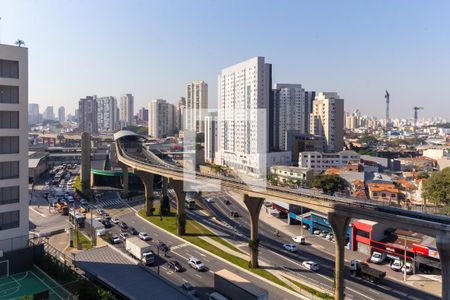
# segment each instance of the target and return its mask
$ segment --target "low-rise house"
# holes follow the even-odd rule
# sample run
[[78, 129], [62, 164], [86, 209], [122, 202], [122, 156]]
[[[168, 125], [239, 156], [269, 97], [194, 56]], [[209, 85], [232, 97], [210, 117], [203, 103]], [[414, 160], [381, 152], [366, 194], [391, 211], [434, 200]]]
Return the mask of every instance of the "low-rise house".
[[313, 178], [314, 172], [312, 169], [293, 166], [274, 165], [270, 167], [270, 171], [271, 175], [275, 176], [277, 180], [284, 183], [291, 182], [295, 183], [296, 182], [300, 183], [304, 182], [308, 185], [310, 184]]
[[368, 184], [368, 186], [369, 198], [373, 200], [385, 202], [388, 204], [399, 204], [399, 200], [400, 200], [399, 196], [400, 192], [398, 188], [396, 188], [394, 184], [388, 183], [373, 183], [373, 182]]
[[401, 158], [397, 159], [400, 161], [402, 171], [422, 171], [429, 172], [433, 170], [433, 165], [435, 164], [435, 160], [432, 159], [427, 157], [421, 156], [417, 157], [413, 157]]
[[299, 153], [299, 167], [308, 168], [312, 169], [316, 171], [324, 171], [330, 168], [340, 168], [350, 163], [358, 163], [360, 160], [360, 155], [353, 151], [348, 150], [335, 153], [308, 152], [303, 152]]

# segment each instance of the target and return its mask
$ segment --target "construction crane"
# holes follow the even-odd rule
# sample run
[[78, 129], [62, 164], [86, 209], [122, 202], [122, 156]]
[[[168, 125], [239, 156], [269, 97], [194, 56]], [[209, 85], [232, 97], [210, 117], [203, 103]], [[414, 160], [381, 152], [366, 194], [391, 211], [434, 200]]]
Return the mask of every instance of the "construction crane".
[[419, 107], [415, 106], [414, 108], [413, 106], [414, 112], [414, 139], [415, 137], [414, 143], [417, 147], [417, 137], [418, 139], [417, 132], [417, 127], [418, 115], [418, 111], [424, 109], [423, 107]]
[[386, 119], [386, 130], [390, 129], [389, 128], [390, 119], [389, 108], [390, 100], [390, 96], [387, 90], [386, 91], [385, 97], [386, 103], [386, 117], [385, 115]]

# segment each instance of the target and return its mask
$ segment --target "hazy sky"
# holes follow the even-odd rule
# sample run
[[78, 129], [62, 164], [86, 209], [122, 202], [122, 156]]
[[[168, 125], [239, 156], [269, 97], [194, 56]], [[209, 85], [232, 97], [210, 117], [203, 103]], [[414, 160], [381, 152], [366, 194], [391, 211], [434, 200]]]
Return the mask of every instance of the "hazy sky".
[[450, 97], [448, 90], [450, 83], [450, 1], [381, 0], [377, 1], [266, 1], [232, 0], [210, 1], [178, 0], [142, 1], [98, 1], [94, 0], [72, 1], [36, 1], [0, 0], [1, 43], [12, 44], [18, 38], [23, 39], [29, 49], [29, 100], [41, 104], [41, 111], [48, 105], [66, 105], [66, 112], [72, 113], [80, 97], [94, 94], [102, 96], [130, 93], [135, 95], [135, 112], [154, 98], [163, 98], [175, 103], [185, 92], [185, 83], [194, 80], [205, 80], [209, 85], [210, 106], [217, 106], [217, 74], [223, 68], [255, 56], [266, 56], [266, 61], [273, 64], [273, 83], [300, 83], [309, 90], [338, 92], [345, 100], [346, 112], [359, 108], [363, 114], [384, 115], [384, 90], [391, 93], [391, 116], [412, 117], [412, 106], [418, 105], [426, 107], [421, 116], [439, 116], [450, 118]]

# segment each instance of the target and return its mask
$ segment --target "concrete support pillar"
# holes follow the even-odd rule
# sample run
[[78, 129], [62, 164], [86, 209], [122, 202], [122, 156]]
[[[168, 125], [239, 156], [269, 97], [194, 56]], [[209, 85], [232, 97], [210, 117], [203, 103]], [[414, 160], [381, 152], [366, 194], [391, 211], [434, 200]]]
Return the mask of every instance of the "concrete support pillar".
[[259, 244], [258, 233], [258, 223], [260, 211], [264, 201], [264, 198], [260, 198], [252, 197], [244, 193], [244, 203], [246, 206], [249, 213], [250, 221], [250, 239], [249, 243], [250, 253], [250, 257], [249, 266], [252, 268], [259, 268], [258, 259], [258, 248]]
[[140, 178], [144, 186], [145, 191], [144, 208], [146, 212], [146, 216], [149, 216], [153, 214], [153, 190], [154, 178], [154, 174], [145, 172], [137, 171], [133, 172]]
[[443, 233], [436, 236], [436, 244], [439, 254], [441, 267], [442, 283], [442, 294], [441, 299], [446, 300], [450, 300], [450, 295], [449, 291], [450, 285], [450, 235], [447, 233]]
[[183, 181], [179, 180], [174, 180], [170, 179], [170, 184], [174, 191], [176, 196], [177, 210], [177, 234], [180, 235], [184, 235], [186, 231], [186, 222], [185, 201], [186, 193], [183, 186]]
[[128, 166], [122, 164], [121, 166], [122, 170], [123, 184], [123, 192], [126, 196], [129, 192], [129, 181], [128, 170]]
[[344, 278], [345, 277], [344, 268], [345, 249], [346, 241], [346, 235], [350, 221], [350, 218], [345, 216], [334, 214], [336, 213], [328, 213], [328, 221], [333, 231], [334, 236], [335, 240], [335, 279], [334, 277], [335, 285], [335, 289], [334, 294], [335, 300], [344, 300], [344, 293], [345, 289]]
[[81, 144], [82, 148], [81, 163], [80, 177], [81, 183], [81, 189], [82, 193], [87, 194], [90, 192], [91, 184], [90, 179], [91, 181], [90, 171], [91, 173], [91, 159], [90, 155], [91, 153], [90, 134], [86, 132], [83, 132], [81, 136]]
[[167, 196], [168, 188], [168, 179], [166, 177], [162, 177], [161, 191], [163, 196]]

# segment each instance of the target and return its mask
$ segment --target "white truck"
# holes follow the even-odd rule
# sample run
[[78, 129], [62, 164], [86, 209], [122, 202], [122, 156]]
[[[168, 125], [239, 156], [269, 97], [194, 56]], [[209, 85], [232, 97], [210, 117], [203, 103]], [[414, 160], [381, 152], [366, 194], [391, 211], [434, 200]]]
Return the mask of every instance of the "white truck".
[[133, 257], [137, 259], [146, 265], [150, 265], [153, 264], [155, 260], [155, 256], [151, 249], [151, 245], [137, 237], [131, 237], [125, 240], [125, 245], [126, 251], [130, 253]]

